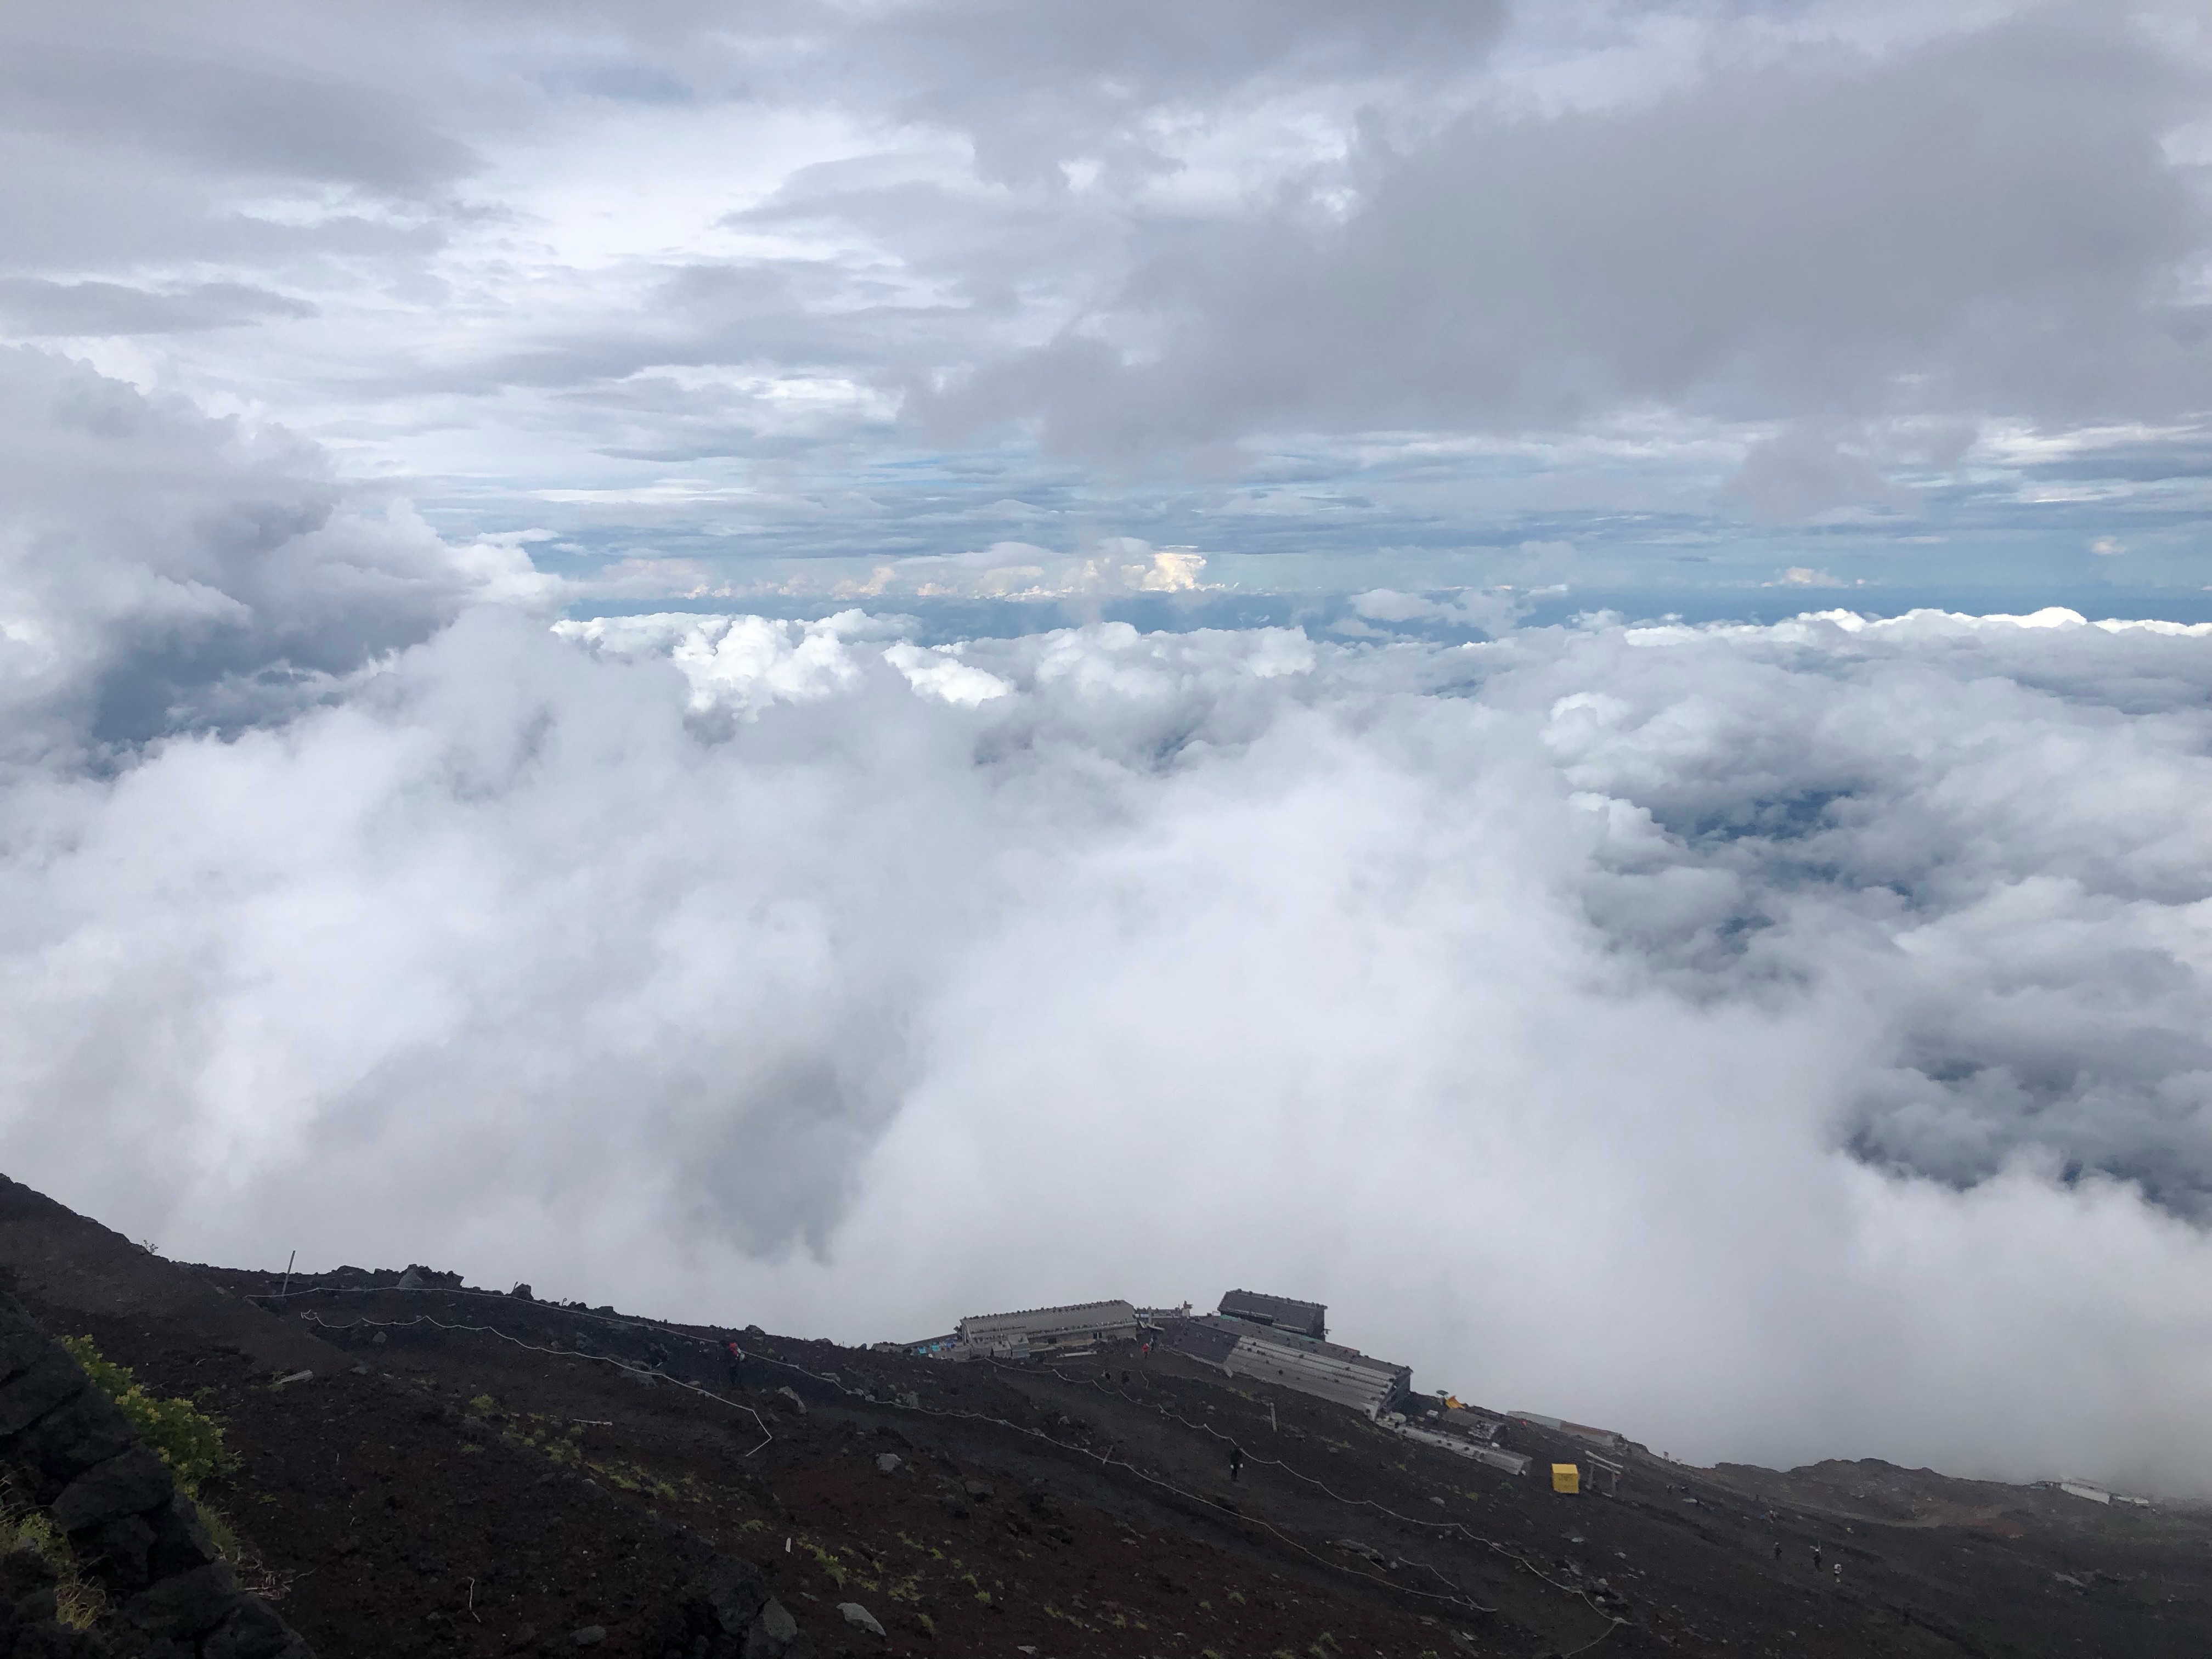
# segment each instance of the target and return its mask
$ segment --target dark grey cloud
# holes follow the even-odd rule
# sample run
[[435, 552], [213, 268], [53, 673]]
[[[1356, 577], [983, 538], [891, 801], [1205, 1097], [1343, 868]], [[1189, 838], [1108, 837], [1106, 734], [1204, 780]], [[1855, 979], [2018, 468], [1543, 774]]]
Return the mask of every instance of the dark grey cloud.
[[1300, 200], [1254, 219], [1157, 224], [1126, 287], [1050, 345], [1002, 360], [936, 405], [948, 416], [1016, 416], [1041, 419], [1051, 441], [1081, 453], [1165, 449], [1260, 428], [1566, 426], [1611, 409], [1656, 404], [1737, 417], [1994, 409], [2063, 421], [2168, 414], [2197, 406], [2212, 373], [2201, 304], [2185, 297], [2185, 265], [2208, 246], [2207, 198], [2197, 169], [2168, 159], [2164, 139], [2198, 106], [2206, 86], [2112, 11], [2058, 10], [1871, 57], [1839, 45], [1802, 48], [1775, 62], [1717, 64], [1692, 85], [1639, 106], [1536, 117], [1467, 116], [1426, 144], [1372, 152], [1359, 202], [1339, 223]]
[[1142, 124], [1164, 110], [1209, 114], [1263, 94], [1369, 78], [1446, 80], [1476, 71], [1497, 39], [1506, 13], [1501, 0], [1413, 0], [1348, 8], [1317, 0], [1226, 0], [1205, 7], [1147, 0], [1108, 10], [1038, 8], [1014, 0], [955, 0], [948, 5], [896, 7], [854, 40], [866, 75], [890, 89], [892, 113], [951, 126], [971, 137], [982, 177], [1013, 184], [1060, 185], [1060, 164], [1085, 155], [1136, 179], [1171, 167]]
[[28, 33], [15, 36], [0, 63], [0, 129], [44, 135], [86, 149], [184, 158], [227, 176], [248, 180], [306, 180], [354, 185], [389, 197], [422, 197], [444, 190], [476, 165], [469, 147], [440, 131], [428, 111], [392, 93], [346, 77], [249, 65], [208, 52], [40, 40]]
[[[87, 15], [36, 4], [10, 13], [0, 113], [0, 198], [15, 337], [127, 337], [177, 384], [323, 423], [368, 465], [428, 471], [447, 506], [624, 542], [774, 550], [974, 551], [904, 525], [877, 471], [988, 466], [1043, 508], [1088, 473], [1087, 533], [1212, 538], [1223, 551], [1281, 551], [1294, 506], [1317, 553], [1498, 548], [1569, 534], [1626, 549], [1686, 533], [1732, 541], [1728, 580], [1771, 577], [1765, 537], [1787, 529], [2033, 539], [2044, 552], [2118, 537], [2160, 582], [2189, 579], [2187, 466], [2150, 458], [2201, 412], [2209, 317], [2189, 274], [2206, 255], [2202, 43], [2155, 15], [2038, 3], [1933, 21], [1834, 3], [1638, 15], [1490, 6], [1153, 5], [1107, 14], [971, 0], [855, 9], [793, 2], [728, 12], [706, 4], [333, 10], [191, 4]], [[2086, 422], [2142, 428], [2125, 466], [2110, 441], [2021, 460], [1975, 445], [1998, 425], [2061, 433]], [[550, 513], [541, 493], [661, 486], [661, 506], [619, 523], [607, 505]], [[723, 507], [678, 507], [750, 491], [742, 544]], [[2076, 530], [2075, 501], [2130, 521]], [[1282, 457], [1328, 482], [1292, 490]]]
[[276, 318], [305, 318], [318, 314], [315, 307], [287, 295], [242, 283], [216, 282], [163, 291], [102, 282], [61, 283], [30, 277], [0, 277], [0, 327], [26, 336], [96, 336], [179, 333], [256, 323]]
[[233, 724], [313, 696], [385, 652], [421, 641], [453, 617], [482, 580], [397, 501], [395, 513], [346, 495], [319, 450], [297, 440], [208, 416], [181, 400], [156, 398], [40, 350], [0, 349], [0, 403], [15, 437], [0, 458], [0, 590], [8, 627], [0, 651], [0, 704], [8, 717], [4, 760], [77, 757], [212, 722]]

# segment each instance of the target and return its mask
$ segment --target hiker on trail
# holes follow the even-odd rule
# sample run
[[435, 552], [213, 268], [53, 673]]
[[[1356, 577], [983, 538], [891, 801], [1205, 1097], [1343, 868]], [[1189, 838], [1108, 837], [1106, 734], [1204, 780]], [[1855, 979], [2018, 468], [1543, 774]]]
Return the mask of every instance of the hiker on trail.
[[1813, 1561], [1816, 1572], [1821, 1565], [1822, 1558], [1821, 1547], [1816, 1543], [1812, 1547]]
[[1240, 1446], [1232, 1443], [1229, 1458], [1231, 1475], [1233, 1482], [1239, 1480], [1245, 1456]]
[[1778, 1538], [1773, 1544], [1773, 1559], [1778, 1561], [1781, 1559], [1784, 1553], [1782, 1542]]
[[733, 1389], [741, 1386], [741, 1353], [735, 1340], [725, 1342], [725, 1365], [729, 1386]]
[[1842, 1568], [1842, 1562], [1838, 1561], [1832, 1565], [1837, 1587], [1840, 1588], [1840, 1582]]

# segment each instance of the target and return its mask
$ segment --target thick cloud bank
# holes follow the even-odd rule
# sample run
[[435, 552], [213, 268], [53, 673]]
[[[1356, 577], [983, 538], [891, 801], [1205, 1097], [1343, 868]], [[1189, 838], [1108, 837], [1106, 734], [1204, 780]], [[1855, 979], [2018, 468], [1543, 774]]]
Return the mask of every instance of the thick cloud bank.
[[[1253, 1282], [1330, 1301], [1344, 1334], [1466, 1395], [1607, 1421], [1685, 1456], [1869, 1455], [2025, 1475], [2075, 1468], [2169, 1487], [2212, 1481], [2199, 1430], [2212, 1401], [2212, 1215], [2211, 645], [2203, 630], [2072, 619], [1808, 617], [1774, 628], [1575, 626], [1462, 647], [1265, 630], [1145, 635], [1117, 625], [935, 647], [902, 618], [662, 616], [556, 624], [498, 599], [538, 592], [512, 549], [449, 549], [418, 525], [314, 493], [300, 458], [38, 360], [63, 436], [8, 518], [0, 665], [15, 712], [0, 808], [0, 1090], [10, 1170], [180, 1254], [268, 1261], [435, 1260], [493, 1280], [856, 1338], [927, 1334], [965, 1312], [1099, 1294], [1174, 1299]], [[1434, 609], [1368, 595], [1372, 619]]]

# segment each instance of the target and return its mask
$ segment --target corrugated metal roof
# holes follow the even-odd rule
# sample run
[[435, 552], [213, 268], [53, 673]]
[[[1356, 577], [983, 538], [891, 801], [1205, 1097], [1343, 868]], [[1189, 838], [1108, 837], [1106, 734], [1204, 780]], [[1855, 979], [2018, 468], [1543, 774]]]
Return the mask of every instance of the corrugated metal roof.
[[1197, 1319], [1177, 1318], [1162, 1325], [1161, 1345], [1212, 1364], [1220, 1365], [1235, 1349], [1238, 1338], [1237, 1332], [1220, 1329], [1218, 1323], [1205, 1323]]
[[1134, 1306], [1125, 1300], [1109, 1300], [971, 1316], [961, 1320], [958, 1331], [963, 1341], [999, 1340], [1015, 1335], [1043, 1336], [1077, 1332], [1109, 1332], [1133, 1329], [1138, 1323]]
[[1276, 1328], [1256, 1326], [1232, 1317], [1201, 1316], [1170, 1323], [1162, 1337], [1164, 1345], [1222, 1367], [1230, 1375], [1248, 1376], [1345, 1404], [1371, 1416], [1391, 1404], [1410, 1387], [1410, 1368], [1373, 1358], [1358, 1351]]
[[1294, 1332], [1319, 1340], [1326, 1340], [1326, 1307], [1322, 1304], [1239, 1289], [1231, 1291], [1222, 1297], [1218, 1310], [1219, 1314]]
[[1346, 1356], [1319, 1351], [1327, 1346], [1295, 1346], [1253, 1336], [1241, 1338], [1224, 1367], [1231, 1376], [1249, 1376], [1349, 1406], [1371, 1416], [1389, 1406], [1408, 1387], [1411, 1369], [1390, 1365], [1360, 1356]]
[[1402, 1424], [1390, 1425], [1403, 1437], [1433, 1445], [1516, 1475], [1522, 1474], [1532, 1461], [1528, 1455]]

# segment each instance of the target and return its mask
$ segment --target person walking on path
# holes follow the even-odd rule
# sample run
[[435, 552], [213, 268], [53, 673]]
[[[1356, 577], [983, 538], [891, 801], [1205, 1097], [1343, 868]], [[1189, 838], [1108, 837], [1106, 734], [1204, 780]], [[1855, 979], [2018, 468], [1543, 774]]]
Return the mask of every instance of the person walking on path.
[[1232, 1481], [1240, 1480], [1244, 1458], [1241, 1447], [1232, 1443], [1229, 1456], [1230, 1470]]
[[1774, 1540], [1772, 1548], [1773, 1559], [1778, 1561], [1781, 1559], [1784, 1553], [1782, 1541], [1778, 1539]]
[[1820, 1547], [1816, 1542], [1812, 1547], [1813, 1563], [1817, 1572], [1822, 1564], [1822, 1553]]

